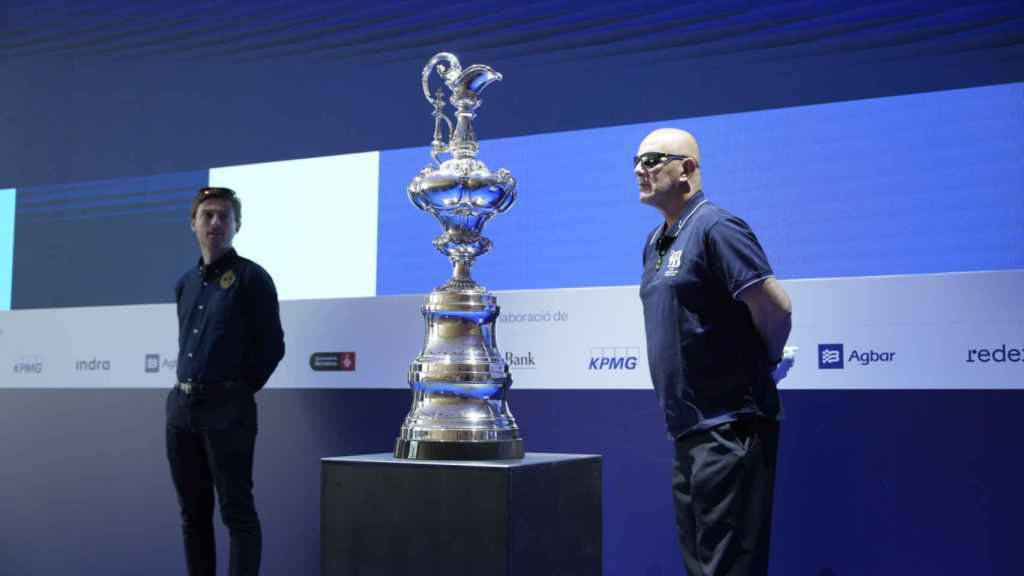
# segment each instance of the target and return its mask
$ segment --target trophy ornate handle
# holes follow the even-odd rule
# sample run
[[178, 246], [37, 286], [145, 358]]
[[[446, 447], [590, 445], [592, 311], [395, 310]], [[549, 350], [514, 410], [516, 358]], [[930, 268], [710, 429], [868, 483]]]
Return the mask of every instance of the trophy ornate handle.
[[446, 52], [441, 52], [432, 57], [425, 66], [422, 72], [421, 82], [424, 96], [434, 108], [432, 115], [435, 119], [435, 126], [433, 139], [431, 143], [431, 157], [434, 165], [438, 166], [440, 162], [438, 158], [439, 155], [450, 151], [450, 147], [446, 142], [446, 138], [442, 130], [442, 122], [447, 125], [449, 139], [453, 130], [453, 124], [450, 118], [444, 114], [445, 101], [444, 94], [444, 86], [439, 87], [431, 93], [430, 80], [432, 73], [435, 69], [442, 80], [442, 84], [450, 86], [462, 73], [461, 65], [456, 56]]
[[445, 52], [441, 52], [432, 57], [425, 66], [422, 72], [422, 83], [423, 93], [426, 99], [433, 105], [435, 101], [435, 97], [430, 88], [429, 80], [431, 73], [436, 68], [445, 85], [452, 83], [459, 77], [462, 71], [461, 64], [455, 55]]
[[442, 122], [447, 124], [447, 132], [449, 139], [453, 129], [453, 125], [451, 120], [443, 113], [444, 103], [444, 93], [442, 89], [438, 88], [436, 93], [436, 97], [433, 102], [434, 110], [432, 115], [435, 119], [435, 125], [433, 137], [431, 144], [431, 154], [432, 162], [435, 167], [439, 167], [440, 163], [438, 157], [440, 154], [450, 152], [450, 145], [446, 144], [445, 137], [442, 128]]

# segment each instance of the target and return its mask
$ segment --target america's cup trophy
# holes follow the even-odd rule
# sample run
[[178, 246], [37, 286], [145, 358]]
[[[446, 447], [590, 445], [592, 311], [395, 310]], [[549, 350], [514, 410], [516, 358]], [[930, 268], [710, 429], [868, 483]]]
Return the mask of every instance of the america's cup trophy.
[[[455, 56], [449, 53], [438, 53], [427, 63], [422, 74], [423, 93], [434, 109], [435, 127], [431, 150], [432, 163], [422, 170], [408, 186], [408, 196], [414, 205], [438, 219], [443, 231], [432, 244], [454, 264], [451, 279], [431, 292], [422, 308], [426, 329], [424, 349], [410, 366], [408, 377], [413, 396], [411, 410], [405, 419], [394, 451], [397, 458], [429, 460], [514, 459], [524, 457], [523, 441], [506, 399], [511, 380], [509, 369], [496, 345], [495, 322], [500, 312], [495, 297], [471, 278], [470, 269], [476, 257], [490, 250], [491, 241], [482, 235], [483, 226], [494, 216], [511, 208], [516, 198], [516, 181], [504, 168], [492, 173], [476, 156], [479, 148], [471, 125], [483, 90], [503, 77], [487, 65], [473, 65], [463, 69]], [[445, 114], [445, 86], [451, 93], [449, 101], [455, 110], [455, 126]], [[436, 71], [442, 85], [433, 93], [429, 82]], [[444, 142], [444, 126], [449, 134], [449, 143]]]

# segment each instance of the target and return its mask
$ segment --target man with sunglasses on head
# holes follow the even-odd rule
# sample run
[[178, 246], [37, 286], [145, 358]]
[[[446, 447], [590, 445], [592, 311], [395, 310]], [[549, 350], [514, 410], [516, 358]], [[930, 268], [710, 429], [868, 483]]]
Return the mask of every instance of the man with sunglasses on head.
[[172, 478], [180, 504], [187, 570], [190, 576], [214, 576], [216, 564], [213, 524], [214, 494], [219, 498], [221, 517], [230, 535], [230, 575], [255, 575], [259, 573], [262, 545], [261, 527], [254, 504], [252, 472], [258, 413], [253, 395], [263, 387], [285, 353], [276, 289], [270, 275], [254, 262], [238, 255], [231, 243], [241, 224], [241, 202], [231, 189], [210, 187], [198, 190], [191, 207], [191, 228], [195, 233], [201, 253], [198, 263], [187, 271], [175, 285], [179, 328], [179, 353], [177, 363], [177, 382], [167, 397], [166, 443]]
[[767, 575], [774, 480], [781, 407], [775, 379], [791, 327], [791, 302], [772, 270], [754, 233], [745, 222], [709, 201], [703, 193], [699, 148], [692, 134], [676, 129], [657, 129], [641, 142], [632, 167], [640, 188], [640, 201], [657, 209], [665, 220], [649, 234], [643, 252], [643, 273], [640, 291], [643, 306], [650, 372], [675, 450], [672, 486], [678, 532], [688, 573], [692, 576]]

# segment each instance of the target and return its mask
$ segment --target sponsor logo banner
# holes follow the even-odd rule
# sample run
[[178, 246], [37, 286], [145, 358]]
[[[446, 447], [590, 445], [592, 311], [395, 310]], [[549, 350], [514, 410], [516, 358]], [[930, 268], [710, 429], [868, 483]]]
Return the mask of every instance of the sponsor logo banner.
[[111, 360], [93, 358], [86, 360], [77, 360], [74, 365], [75, 371], [102, 371], [109, 372], [111, 369]]
[[591, 349], [589, 361], [587, 369], [592, 371], [596, 370], [601, 371], [637, 370], [640, 354], [640, 347], [599, 347]]
[[45, 362], [42, 357], [35, 355], [27, 355], [19, 358], [13, 363], [12, 372], [17, 375], [35, 375], [42, 374], [44, 370]]
[[309, 359], [310, 368], [315, 371], [355, 371], [356, 367], [356, 352], [317, 352], [312, 354]]
[[518, 353], [506, 352], [504, 358], [506, 362], [512, 370], [532, 370], [537, 369], [537, 362], [533, 352]]
[[848, 366], [866, 366], [881, 363], [890, 363], [895, 361], [896, 351], [879, 351], [872, 349], [853, 349], [844, 361], [844, 343], [818, 344], [818, 369], [843, 369]]
[[176, 371], [177, 358], [173, 357], [163, 356], [159, 354], [145, 354], [145, 373], [160, 373], [162, 370], [172, 372], [172, 373]]
[[844, 349], [843, 344], [819, 344], [818, 349], [818, 365], [819, 369], [844, 369]]
[[[794, 304], [793, 330], [788, 343], [802, 352], [779, 386], [786, 389], [1024, 389], [1024, 307], [1019, 307], [1019, 289], [1024, 283], [1024, 271], [782, 281]], [[650, 389], [642, 311], [636, 285], [598, 288], [496, 292], [501, 311], [494, 330], [499, 352], [513, 374], [512, 390], [523, 389]], [[81, 387], [165, 387], [174, 373], [177, 351], [177, 318], [174, 304], [29, 310], [0, 313], [4, 334], [0, 365], [5, 366], [0, 386], [54, 388]], [[287, 352], [267, 386], [298, 388], [408, 388], [408, 369], [424, 346], [423, 295], [405, 295], [368, 298], [287, 301], [280, 304]]]
[[977, 363], [981, 364], [994, 363], [998, 364], [1007, 363], [1017, 363], [1024, 362], [1024, 346], [1019, 348], [1015, 347], [1008, 347], [1005, 343], [999, 346], [987, 348], [986, 347], [972, 348], [968, 348], [966, 363], [971, 364]]

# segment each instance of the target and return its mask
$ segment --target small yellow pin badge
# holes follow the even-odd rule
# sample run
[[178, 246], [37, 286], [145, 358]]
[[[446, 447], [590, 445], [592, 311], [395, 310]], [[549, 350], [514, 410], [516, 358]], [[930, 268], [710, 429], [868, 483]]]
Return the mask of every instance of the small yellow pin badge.
[[220, 276], [220, 285], [222, 289], [226, 289], [230, 287], [236, 280], [236, 276], [233, 270], [229, 270]]

